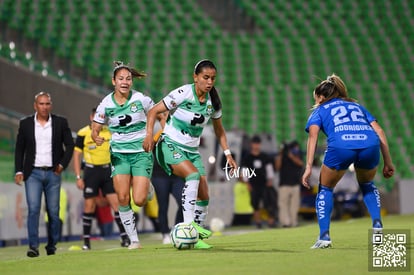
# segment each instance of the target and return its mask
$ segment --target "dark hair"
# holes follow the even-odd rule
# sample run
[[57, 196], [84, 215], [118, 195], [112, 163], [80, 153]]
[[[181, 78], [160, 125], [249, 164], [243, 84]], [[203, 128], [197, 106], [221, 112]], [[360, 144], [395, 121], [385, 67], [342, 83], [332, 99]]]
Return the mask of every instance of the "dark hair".
[[[340, 98], [347, 101], [353, 102], [357, 101], [348, 96], [348, 94], [347, 89], [345, 84], [340, 77], [334, 74], [333, 74], [329, 76], [328, 76], [326, 80], [324, 80], [316, 86], [315, 91], [314, 89], [314, 94], [318, 96], [324, 96], [325, 98], [323, 102], [321, 103], [328, 101], [333, 98]], [[314, 108], [318, 106], [320, 104], [315, 104]]]
[[[217, 69], [213, 62], [209, 60], [205, 59], [198, 62], [197, 63], [194, 68], [194, 74], [198, 75], [202, 70], [206, 68], [210, 68], [216, 70], [217, 72]], [[209, 93], [212, 103], [214, 110], [220, 110], [222, 107], [221, 99], [220, 98], [217, 89], [213, 86]]]
[[133, 68], [126, 64], [125, 64], [121, 61], [114, 61], [113, 78], [114, 79], [115, 79], [116, 73], [121, 69], [126, 69], [131, 73], [132, 77], [141, 78], [143, 78], [147, 76], [147, 74], [143, 72], [138, 71], [137, 69]]
[[261, 139], [260, 136], [256, 135], [252, 137], [251, 142], [254, 143], [261, 143]]
[[97, 107], [93, 107], [91, 111], [91, 115], [92, 114], [96, 113]]
[[209, 60], [205, 59], [196, 63], [195, 67], [194, 68], [194, 74], [198, 75], [204, 68], [211, 68], [217, 71], [217, 69], [213, 62]]

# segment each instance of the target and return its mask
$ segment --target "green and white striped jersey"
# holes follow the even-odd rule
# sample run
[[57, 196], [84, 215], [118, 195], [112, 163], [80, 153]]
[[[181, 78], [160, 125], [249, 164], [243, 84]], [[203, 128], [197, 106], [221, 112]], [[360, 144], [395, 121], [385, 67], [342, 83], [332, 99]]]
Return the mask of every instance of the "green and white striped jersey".
[[208, 122], [210, 118], [216, 119], [220, 118], [222, 114], [221, 110], [214, 110], [211, 100], [207, 93], [206, 102], [200, 103], [196, 94], [194, 84], [186, 84], [170, 92], [162, 101], [170, 112], [170, 115], [165, 126], [164, 131], [167, 141], [172, 142], [178, 145], [183, 149], [192, 152], [197, 152], [200, 141], [200, 137], [205, 126]]
[[144, 151], [142, 147], [142, 143], [146, 135], [147, 112], [153, 107], [154, 103], [151, 98], [135, 90], [131, 90], [129, 98], [123, 105], [119, 105], [114, 98], [114, 93], [107, 95], [101, 102], [98, 107], [94, 117], [94, 121], [101, 124], [107, 123], [112, 136], [110, 143], [112, 152], [133, 153]]

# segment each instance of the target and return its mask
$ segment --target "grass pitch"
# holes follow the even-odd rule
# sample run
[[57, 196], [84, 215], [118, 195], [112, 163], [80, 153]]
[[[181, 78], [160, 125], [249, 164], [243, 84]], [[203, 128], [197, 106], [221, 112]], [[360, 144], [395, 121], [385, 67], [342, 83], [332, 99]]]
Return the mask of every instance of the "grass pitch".
[[[207, 242], [215, 247], [209, 250], [194, 250], [180, 251], [168, 245], [161, 245], [160, 234], [141, 234], [140, 238], [143, 245], [143, 249], [131, 251], [121, 248], [118, 241], [92, 241], [92, 251], [69, 251], [69, 247], [74, 245], [81, 246], [83, 242], [63, 242], [58, 245], [57, 255], [45, 257], [44, 244], [40, 247], [40, 258], [26, 258], [26, 246], [0, 248], [0, 274], [86, 274], [90, 275], [101, 274], [227, 274], [369, 274], [368, 267], [368, 229], [372, 226], [369, 217], [344, 221], [333, 222], [331, 226], [331, 236], [334, 248], [322, 250], [312, 250], [308, 248], [315, 243], [318, 233], [318, 227], [316, 222], [311, 224], [290, 229], [272, 229], [256, 230], [251, 227], [235, 228], [228, 228], [219, 236], [213, 236]], [[414, 223], [414, 215], [405, 215], [401, 216], [387, 216], [383, 218], [385, 229], [408, 229], [413, 233]], [[414, 253], [410, 253], [411, 271], [414, 267]], [[413, 237], [408, 247], [411, 251], [413, 247]]]

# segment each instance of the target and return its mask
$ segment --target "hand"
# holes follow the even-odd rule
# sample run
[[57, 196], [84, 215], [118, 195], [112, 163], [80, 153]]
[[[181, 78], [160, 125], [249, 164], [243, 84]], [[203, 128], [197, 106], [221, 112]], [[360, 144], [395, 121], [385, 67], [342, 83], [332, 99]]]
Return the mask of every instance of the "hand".
[[144, 140], [142, 145], [143, 149], [147, 152], [151, 152], [153, 150], [154, 142], [153, 137], [150, 135], [146, 135], [145, 139]]
[[23, 173], [19, 173], [15, 175], [15, 183], [20, 186], [21, 184], [22, 186], [23, 182], [24, 177]]
[[231, 167], [229, 172], [232, 173], [237, 170], [238, 166], [237, 164], [233, 158], [231, 154], [226, 156], [228, 165], [228, 167]]
[[94, 140], [97, 146], [101, 146], [105, 141], [105, 138], [101, 137], [102, 136], [97, 136]]
[[384, 178], [389, 178], [393, 176], [395, 171], [394, 165], [392, 164], [385, 164], [383, 170], [383, 174]]
[[63, 171], [64, 169], [64, 167], [60, 164], [59, 163], [54, 171], [55, 174], [59, 176]]
[[76, 184], [78, 188], [78, 189], [83, 190], [84, 190], [84, 182], [82, 178], [76, 180]]
[[312, 188], [311, 187], [309, 183], [309, 179], [312, 173], [312, 169], [309, 167], [307, 167], [304, 172], [304, 173], [302, 177], [302, 185], [308, 189]]

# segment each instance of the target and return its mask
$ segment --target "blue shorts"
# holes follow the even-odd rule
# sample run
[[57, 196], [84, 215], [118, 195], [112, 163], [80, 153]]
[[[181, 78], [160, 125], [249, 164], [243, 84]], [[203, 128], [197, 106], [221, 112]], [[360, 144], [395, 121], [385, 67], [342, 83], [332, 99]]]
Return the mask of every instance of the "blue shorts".
[[339, 170], [346, 170], [353, 163], [355, 168], [368, 169], [372, 169], [376, 167], [379, 163], [380, 157], [380, 149], [379, 145], [377, 146], [372, 146], [367, 148], [357, 149], [329, 148], [326, 150], [324, 159], [323, 164], [332, 169]]

